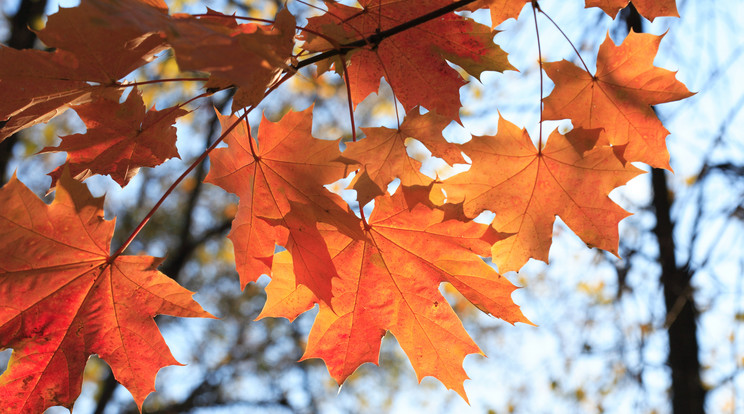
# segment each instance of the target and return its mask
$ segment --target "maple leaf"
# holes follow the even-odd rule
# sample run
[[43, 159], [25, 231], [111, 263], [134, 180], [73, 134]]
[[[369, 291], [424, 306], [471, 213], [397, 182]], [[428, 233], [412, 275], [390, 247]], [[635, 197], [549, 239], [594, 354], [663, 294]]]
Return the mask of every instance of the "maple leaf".
[[69, 106], [89, 102], [93, 91], [102, 89], [153, 59], [155, 55], [166, 48], [160, 36], [141, 28], [140, 18], [146, 14], [163, 15], [163, 9], [151, 7], [157, 3], [146, 4], [140, 1], [123, 2], [100, 0], [83, 0], [79, 6], [74, 8], [61, 8], [59, 12], [49, 17], [46, 27], [37, 34], [49, 47], [58, 48], [53, 53], [31, 50], [14, 50], [0, 46], [0, 87], [5, 94], [0, 102], [0, 141], [20, 130], [36, 124], [46, 122], [65, 111]]
[[271, 280], [265, 289], [266, 297], [266, 301], [262, 310], [256, 319], [259, 320], [268, 317], [285, 317], [291, 322], [295, 320], [299, 315], [312, 308], [319, 301], [308, 287], [301, 284], [297, 284], [293, 271], [293, 266], [292, 257], [289, 251], [285, 250], [274, 255], [271, 270]]
[[[667, 16], [679, 17], [675, 0], [633, 0], [632, 2], [639, 14], [653, 22], [656, 17]], [[585, 7], [599, 7], [607, 14], [614, 19], [620, 9], [624, 8], [631, 2], [628, 0], [585, 0]]]
[[285, 6], [277, 15], [275, 23], [269, 26], [253, 24], [236, 24], [233, 18], [211, 11], [207, 18], [180, 17], [170, 22], [170, 28], [167, 32], [167, 39], [176, 52], [176, 58], [180, 69], [209, 72], [211, 76], [205, 87], [219, 89], [237, 85], [238, 89], [233, 99], [232, 111], [251, 106], [255, 107], [263, 98], [266, 90], [283, 70], [288, 70], [294, 44], [295, 28], [295, 19]]
[[[359, 233], [358, 219], [347, 208], [344, 200], [322, 187], [346, 176], [346, 165], [335, 161], [340, 158], [339, 141], [320, 140], [312, 137], [312, 106], [304, 111], [287, 113], [277, 124], [264, 119], [259, 126], [258, 142], [254, 141], [244, 122], [240, 123], [224, 138], [229, 147], [216, 149], [210, 157], [212, 166], [205, 180], [239, 196], [238, 210], [228, 237], [233, 241], [236, 257], [236, 263], [242, 286], [269, 272], [275, 244], [284, 245], [292, 252], [299, 283], [306, 285], [321, 299], [330, 300], [332, 278], [337, 276], [323, 241], [315, 226], [316, 221], [330, 222], [348, 233]], [[227, 117], [218, 114], [224, 132], [238, 120], [235, 116]], [[291, 201], [303, 205], [305, 211], [298, 210], [291, 214]]]
[[103, 199], [92, 197], [85, 186], [64, 173], [59, 181], [54, 202], [47, 206], [14, 176], [0, 191], [0, 251], [3, 258], [0, 271], [0, 348], [14, 348], [7, 370], [0, 377], [0, 396], [5, 413], [43, 412], [49, 406], [60, 405], [70, 408], [80, 392], [85, 364], [90, 355], [96, 354], [109, 363], [117, 380], [128, 388], [140, 408], [147, 394], [153, 391], [156, 373], [163, 366], [178, 364], [167, 348], [153, 319], [158, 314], [188, 317], [212, 317], [191, 298], [193, 294], [156, 270], [161, 259], [144, 256], [120, 256], [110, 261], [109, 251], [115, 223], [103, 219]]
[[32, 50], [16, 50], [0, 45], [0, 87], [3, 91], [3, 97], [0, 101], [0, 141], [27, 127], [46, 122], [63, 112], [71, 105], [90, 101], [92, 92], [95, 88], [84, 81], [74, 79], [74, 69], [68, 66], [70, 61], [74, 61], [74, 56], [66, 51], [47, 52]]
[[[447, 64], [447, 60], [460, 66], [473, 76], [478, 77], [483, 70], [500, 71], [514, 69], [508, 62], [506, 54], [492, 41], [496, 32], [485, 26], [451, 12], [439, 18], [425, 22], [402, 32], [354, 51], [349, 58], [348, 71], [353, 104], [357, 104], [369, 95], [378, 91], [382, 76], [386, 79], [407, 112], [419, 105], [454, 120], [459, 119], [459, 88], [466, 83], [455, 70]], [[413, 2], [402, 2], [398, 0], [365, 0], [360, 2], [362, 9], [327, 1], [328, 12], [322, 16], [309, 18], [307, 28], [314, 32], [325, 33], [335, 40], [336, 45], [364, 39], [419, 17], [427, 13], [450, 4], [450, 0], [429, 0]], [[308, 34], [305, 50], [316, 51], [322, 45], [313, 34]], [[335, 45], [325, 42], [326, 49], [332, 49]], [[339, 25], [343, 30], [343, 36], [339, 38]]]
[[511, 18], [517, 19], [521, 11], [526, 3], [530, 3], [530, 0], [478, 0], [463, 8], [463, 10], [475, 11], [479, 9], [486, 8], [490, 8], [491, 24], [492, 28]]
[[39, 39], [48, 46], [72, 53], [77, 61], [77, 76], [73, 79], [79, 79], [107, 84], [113, 83], [152, 60], [156, 54], [168, 48], [161, 35], [149, 27], [143, 28], [142, 20], [152, 20], [154, 15], [163, 18], [167, 15], [167, 9], [158, 8], [138, 0], [125, 2], [110, 0], [82, 0], [79, 6], [72, 8], [60, 8], [59, 12], [50, 16], [44, 29], [38, 33]]
[[383, 127], [375, 128], [362, 128], [366, 138], [359, 141], [347, 143], [347, 147], [343, 154], [344, 158], [364, 167], [364, 173], [357, 174], [350, 185], [357, 191], [357, 199], [361, 205], [365, 205], [376, 196], [383, 194], [388, 184], [396, 178], [400, 178], [402, 186], [428, 185], [433, 180], [420, 172], [421, 163], [407, 155], [406, 141], [411, 138], [419, 140], [432, 151], [432, 155], [442, 158], [450, 164], [465, 162], [457, 145], [446, 141], [441, 132], [450, 123], [449, 119], [432, 112], [421, 115], [416, 107], [412, 112], [408, 113], [404, 121], [397, 130]]
[[[340, 384], [362, 364], [368, 361], [377, 364], [381, 339], [387, 330], [393, 334], [411, 361], [419, 379], [432, 375], [466, 399], [463, 383], [467, 376], [462, 368], [462, 361], [467, 354], [482, 353], [465, 331], [460, 321], [438, 289], [441, 282], [449, 282], [469, 300], [482, 310], [511, 323], [519, 322], [530, 323], [511, 299], [511, 294], [516, 288], [480, 258], [489, 253], [490, 244], [481, 238], [488, 227], [479, 223], [444, 220], [444, 211], [419, 204], [409, 208], [403, 188], [393, 195], [378, 198], [362, 239], [352, 239], [332, 229], [322, 231], [340, 276], [333, 284], [332, 308], [323, 302], [309, 336], [307, 347], [302, 359], [319, 358], [324, 360], [331, 374]], [[291, 291], [294, 277], [284, 257], [272, 270], [272, 281], [267, 288], [268, 302], [260, 315], [293, 318], [312, 304], [307, 291], [301, 286]]]
[[662, 36], [635, 33], [631, 31], [620, 46], [615, 46], [608, 34], [599, 49], [597, 60], [597, 73], [593, 75], [565, 60], [544, 64], [545, 71], [556, 85], [553, 91], [544, 101], [544, 119], [559, 119], [570, 118], [574, 126], [588, 129], [601, 128], [610, 144], [617, 146], [627, 145], [622, 156], [629, 162], [640, 161], [655, 167], [670, 169], [668, 153], [665, 140], [668, 133], [650, 106], [682, 99], [692, 95], [685, 86], [675, 78], [675, 72], [652, 66]]
[[118, 93], [111, 96], [99, 95], [90, 103], [75, 107], [76, 111], [88, 128], [86, 133], [61, 137], [62, 141], [57, 147], [46, 147], [40, 152], [51, 152], [64, 151], [68, 152], [68, 162], [50, 173], [53, 179], [51, 187], [55, 186], [58, 178], [66, 166], [70, 169], [71, 174], [81, 181], [92, 174], [109, 175], [123, 188], [138, 171], [140, 167], [153, 167], [159, 165], [167, 159], [179, 156], [176, 146], [176, 129], [173, 125], [175, 119], [189, 113], [179, 107], [172, 107], [160, 111], [153, 109], [147, 111], [139, 91], [135, 88], [123, 103], [119, 103]]
[[477, 136], [463, 145], [463, 150], [472, 160], [472, 169], [447, 179], [432, 190], [444, 189], [449, 203], [462, 203], [466, 216], [475, 217], [486, 209], [496, 213], [492, 226], [498, 234], [493, 238], [492, 257], [501, 272], [520, 270], [530, 257], [547, 262], [555, 217], [559, 216], [586, 244], [618, 254], [618, 222], [629, 214], [609, 199], [608, 195], [611, 190], [623, 184], [642, 172], [630, 164], [623, 165], [610, 147], [594, 146], [598, 139], [598, 131], [576, 129], [564, 136], [556, 132], [552, 133], [542, 151], [538, 151], [526, 132], [501, 117], [496, 136]]

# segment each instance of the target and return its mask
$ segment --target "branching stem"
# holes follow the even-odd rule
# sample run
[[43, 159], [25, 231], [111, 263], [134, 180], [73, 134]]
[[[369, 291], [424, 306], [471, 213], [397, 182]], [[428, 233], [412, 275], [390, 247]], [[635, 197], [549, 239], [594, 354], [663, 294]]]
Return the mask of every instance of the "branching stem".
[[[268, 89], [264, 95], [265, 98], [301, 68], [334, 56], [343, 54], [352, 49], [372, 44], [373, 45], [379, 44], [384, 39], [444, 15], [476, 1], [477, 0], [460, 0], [394, 27], [374, 34], [363, 39], [341, 45], [335, 49], [324, 52], [304, 60], [293, 67], [293, 71], [287, 73], [278, 81]], [[188, 174], [211, 153], [238, 124], [243, 121], [254, 108], [251, 107], [235, 122], [222, 133], [219, 138], [200, 155], [174, 182], [166, 191], [117, 251], [112, 254], [108, 260], [109, 264], [122, 254], [162, 204]], [[180, 79], [147, 81], [121, 86], [128, 86], [169, 81], [197, 80], [201, 81], [208, 80], [204, 78], [182, 78]], [[363, 221], [368, 227], [364, 214], [362, 205], [359, 210]], [[273, 23], [273, 21], [261, 19], [253, 19], [261, 22]], [[199, 17], [214, 17], [219, 15], [193, 15]], [[235, 16], [225, 16], [233, 18]]]

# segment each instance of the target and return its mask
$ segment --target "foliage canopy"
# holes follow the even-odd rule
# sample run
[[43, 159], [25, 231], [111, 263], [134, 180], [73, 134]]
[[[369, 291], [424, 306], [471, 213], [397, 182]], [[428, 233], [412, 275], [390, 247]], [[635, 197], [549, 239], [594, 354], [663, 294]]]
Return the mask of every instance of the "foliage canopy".
[[[517, 271], [531, 258], [547, 261], [555, 216], [559, 216], [586, 244], [617, 254], [619, 221], [628, 215], [607, 194], [640, 173], [632, 161], [669, 169], [665, 129], [650, 106], [691, 96], [672, 72], [652, 66], [662, 36], [632, 33], [618, 46], [607, 38], [600, 48], [596, 73], [565, 60], [541, 65], [556, 87], [545, 100], [541, 119], [570, 119], [575, 129], [532, 140], [524, 130], [501, 118], [495, 136], [476, 136], [463, 145], [450, 142], [442, 135], [446, 126], [460, 120], [460, 88], [482, 72], [514, 70], [506, 54], [494, 41], [495, 27], [530, 3], [534, 13], [542, 12], [535, 0], [423, 0], [419, 1], [363, 0], [356, 7], [328, 1], [324, 10], [301, 28], [285, 6], [272, 21], [227, 15], [211, 10], [202, 15], [170, 14], [162, 0], [83, 0], [79, 6], [54, 13], [38, 37], [54, 51], [15, 50], [0, 46], [0, 140], [73, 108], [87, 125], [86, 133], [66, 136], [59, 145], [42, 151], [67, 151], [67, 162], [52, 173], [55, 201], [48, 207], [15, 178], [0, 190], [0, 338], [0, 346], [15, 349], [8, 368], [0, 378], [0, 396], [11, 412], [40, 412], [53, 405], [71, 407], [80, 392], [84, 365], [89, 354], [100, 354], [141, 407], [161, 366], [176, 364], [151, 319], [158, 314], [209, 318], [186, 290], [156, 270], [159, 258], [121, 255], [152, 214], [113, 253], [110, 245], [115, 223], [103, 219], [102, 199], [93, 198], [82, 181], [94, 174], [109, 175], [122, 187], [143, 167], [154, 167], [177, 155], [175, 120], [189, 113], [188, 105], [220, 90], [233, 89], [232, 116], [219, 115], [223, 134], [163, 195], [163, 200], [194, 166], [210, 155], [211, 168], [206, 180], [241, 198], [230, 233], [242, 286], [270, 273], [264, 316], [293, 318], [317, 304], [320, 308], [303, 358], [322, 358], [339, 384], [365, 362], [377, 363], [381, 337], [390, 330], [409, 357], [419, 378], [433, 376], [465, 398], [463, 358], [480, 351], [438, 288], [447, 281], [480, 310], [511, 323], [529, 323], [510, 296], [516, 287], [481, 258], [490, 256], [501, 272]], [[314, 77], [334, 69], [347, 83], [352, 142], [313, 138], [313, 108], [288, 113], [276, 123], [263, 119], [254, 138], [246, 116], [282, 84], [312, 64]], [[396, 128], [364, 128], [358, 138], [353, 114], [358, 103], [379, 90], [383, 77], [403, 109]], [[140, 90], [151, 83], [200, 81], [205, 92], [182, 104], [158, 110], [144, 106]], [[412, 138], [449, 163], [470, 163], [469, 170], [447, 179], [426, 176], [406, 150]], [[130, 83], [121, 79], [167, 49], [174, 53], [183, 77]], [[356, 212], [326, 185], [350, 176], [360, 209]], [[635, 4], [648, 19], [677, 14], [672, 0]], [[613, 17], [628, 1], [586, 1], [587, 7], [599, 7]], [[460, 11], [490, 8], [492, 27], [477, 22]], [[486, 210], [496, 213], [490, 225], [472, 220]], [[399, 178], [401, 187], [390, 193], [387, 185]], [[374, 201], [374, 208], [368, 218], [363, 207]]]

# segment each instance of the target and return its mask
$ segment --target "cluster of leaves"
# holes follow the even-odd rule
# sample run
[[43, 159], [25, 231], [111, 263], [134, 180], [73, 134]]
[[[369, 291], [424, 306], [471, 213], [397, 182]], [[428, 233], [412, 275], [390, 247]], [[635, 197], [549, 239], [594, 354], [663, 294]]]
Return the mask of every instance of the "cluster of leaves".
[[[493, 42], [495, 25], [517, 16], [526, 4], [541, 13], [537, 1], [511, 0], [361, 0], [358, 8], [327, 0], [325, 10], [300, 28], [286, 6], [270, 21], [231, 16], [212, 11], [201, 15], [169, 14], [162, 0], [83, 0], [80, 5], [52, 15], [38, 37], [54, 51], [15, 50], [0, 46], [0, 139], [74, 108], [87, 127], [86, 133], [62, 137], [61, 145], [42, 150], [67, 152], [67, 163], [50, 173], [57, 198], [47, 206], [15, 177], [0, 190], [0, 347], [14, 349], [8, 368], [0, 377], [0, 396], [7, 412], [40, 412], [53, 405], [72, 406], [80, 391], [86, 357], [96, 353], [110, 364], [118, 381], [131, 391], [139, 407], [154, 388], [155, 374], [164, 365], [176, 364], [151, 318], [157, 314], [209, 318], [186, 290], [156, 270], [159, 259], [121, 254], [150, 217], [112, 254], [113, 222], [103, 219], [102, 199], [93, 198], [82, 181], [93, 174], [109, 175], [124, 187], [141, 167], [154, 167], [177, 155], [175, 120], [188, 113], [184, 106], [215, 91], [235, 88], [231, 116], [220, 116], [223, 133], [196, 163], [210, 155], [211, 168], [206, 180], [240, 197], [231, 233], [242, 288], [263, 274], [272, 275], [262, 316], [294, 318], [314, 306], [320, 306], [303, 358], [322, 358], [339, 384], [364, 362], [377, 362], [382, 335], [390, 330], [408, 356], [419, 378], [432, 375], [465, 398], [463, 360], [467, 354], [481, 353], [438, 288], [445, 281], [484, 312], [512, 323], [530, 323], [510, 298], [515, 287], [482, 259], [489, 256], [502, 272], [519, 270], [530, 258], [547, 261], [554, 220], [557, 215], [587, 244], [617, 254], [619, 221], [629, 214], [608, 198], [609, 192], [640, 173], [631, 161], [669, 169], [665, 139], [668, 134], [650, 107], [691, 95], [672, 72], [652, 66], [661, 36], [631, 33], [619, 46], [607, 38], [598, 50], [596, 74], [565, 60], [542, 66], [556, 87], [544, 102], [543, 119], [570, 119], [575, 129], [533, 141], [523, 130], [501, 118], [495, 136], [475, 136], [463, 145], [448, 142], [441, 133], [450, 122], [459, 122], [459, 89], [468, 82], [449, 63], [478, 78], [482, 72], [513, 70], [504, 52]], [[339, 140], [320, 140], [312, 137], [312, 108], [289, 113], [276, 123], [263, 119], [254, 138], [246, 116], [282, 83], [309, 65], [316, 65], [315, 77], [333, 69], [346, 80], [353, 139], [341, 153]], [[175, 79], [156, 79], [135, 84], [121, 80], [166, 49], [173, 49], [180, 71], [207, 75], [174, 80], [202, 82], [206, 93], [180, 105], [160, 110], [145, 108], [139, 87]], [[357, 140], [353, 114], [357, 104], [379, 89], [383, 77], [406, 112], [398, 128], [363, 128], [364, 138]], [[449, 163], [470, 163], [470, 170], [445, 180], [425, 176], [406, 148], [412, 138]], [[360, 207], [375, 201], [371, 215], [351, 210], [345, 200], [325, 187], [351, 174]], [[673, 1], [633, 1], [646, 18], [677, 14]], [[492, 28], [454, 12], [490, 7]], [[586, 7], [596, 6], [613, 16], [629, 1], [586, 1]], [[496, 214], [490, 225], [472, 221], [486, 209]], [[391, 194], [386, 188], [397, 178], [401, 186]]]

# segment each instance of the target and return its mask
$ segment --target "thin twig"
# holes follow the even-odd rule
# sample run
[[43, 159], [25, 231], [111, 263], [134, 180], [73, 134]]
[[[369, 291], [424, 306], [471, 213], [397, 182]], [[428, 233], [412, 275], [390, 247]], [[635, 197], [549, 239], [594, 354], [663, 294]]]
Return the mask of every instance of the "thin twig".
[[126, 249], [162, 204], [186, 176], [214, 150], [224, 139], [251, 111], [246, 111], [241, 117], [221, 134], [219, 138], [200, 155], [174, 182], [165, 192], [158, 201], [151, 209], [145, 217], [116, 252], [108, 258], [107, 263], [110, 264]]
[[203, 81], [208, 81], [210, 78], [193, 77], [195, 78], [174, 78], [158, 79], [143, 81], [136, 81], [134, 82], [117, 84], [117, 87], [121, 88], [125, 88], [135, 86], [139, 86], [143, 85], [170, 82], [180, 82]]
[[[118, 250], [107, 259], [107, 264], [112, 264], [117, 257], [127, 248], [157, 210], [178, 185], [199, 163], [203, 162], [206, 158], [224, 139], [242, 120], [247, 118], [248, 114], [256, 107], [251, 107], [221, 134], [219, 138], [202, 153], [175, 181], [166, 191], [156, 204], [152, 208], [145, 217], [130, 235]], [[288, 79], [292, 77], [296, 72], [286, 73], [286, 74], [265, 92], [264, 98], [274, 91]]]

